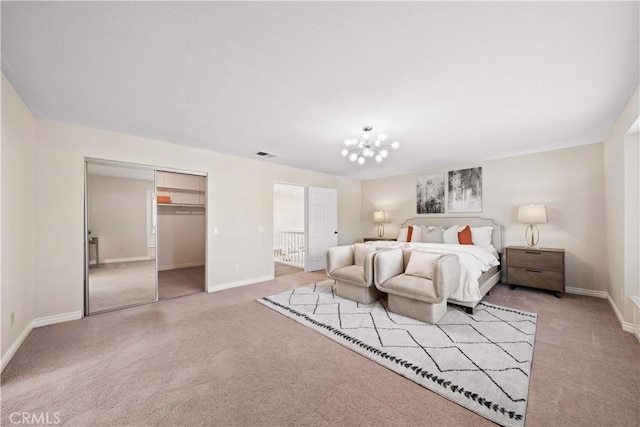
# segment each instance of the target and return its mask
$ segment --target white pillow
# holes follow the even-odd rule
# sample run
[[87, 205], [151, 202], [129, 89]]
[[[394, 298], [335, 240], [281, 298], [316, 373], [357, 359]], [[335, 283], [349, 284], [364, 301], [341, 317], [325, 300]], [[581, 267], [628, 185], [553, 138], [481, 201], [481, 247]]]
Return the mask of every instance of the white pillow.
[[356, 243], [355, 246], [354, 253], [355, 265], [359, 265], [363, 266], [365, 262], [367, 255], [371, 253], [376, 251], [376, 246], [360, 243]]
[[420, 277], [432, 280], [433, 274], [433, 268], [436, 262], [442, 255], [417, 251], [412, 251], [410, 258], [405, 271], [405, 274], [412, 276]]
[[421, 241], [425, 243], [444, 243], [443, 236], [443, 232], [444, 232], [443, 228], [439, 227], [423, 227], [421, 234]]
[[493, 228], [489, 226], [484, 226], [482, 227], [476, 227], [471, 229], [472, 238], [474, 245], [485, 247], [492, 247], [492, 234]]
[[459, 227], [458, 225], [454, 225], [447, 229], [443, 232], [443, 243], [446, 244], [459, 244], [458, 235]]

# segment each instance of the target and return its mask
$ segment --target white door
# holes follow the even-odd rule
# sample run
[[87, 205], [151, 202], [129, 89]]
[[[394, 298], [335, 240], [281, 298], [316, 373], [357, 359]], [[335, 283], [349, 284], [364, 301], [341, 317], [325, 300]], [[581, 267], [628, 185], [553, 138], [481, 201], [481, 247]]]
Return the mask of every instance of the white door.
[[312, 271], [321, 270], [326, 268], [326, 255], [328, 247], [337, 246], [338, 239], [337, 218], [337, 190], [335, 189], [308, 187], [306, 194], [307, 214], [307, 254], [306, 271]]

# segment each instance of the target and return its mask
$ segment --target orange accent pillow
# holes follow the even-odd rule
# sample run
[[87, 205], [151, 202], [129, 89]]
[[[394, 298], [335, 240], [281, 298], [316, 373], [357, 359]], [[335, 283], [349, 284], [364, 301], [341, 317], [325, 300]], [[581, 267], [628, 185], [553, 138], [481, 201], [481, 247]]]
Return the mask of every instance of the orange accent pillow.
[[461, 230], [463, 231], [458, 232], [458, 240], [460, 244], [465, 245], [473, 245], [471, 229], [468, 225]]
[[413, 227], [412, 226], [408, 226], [407, 234], [407, 238], [406, 240], [407, 242], [411, 242], [412, 235], [413, 231]]

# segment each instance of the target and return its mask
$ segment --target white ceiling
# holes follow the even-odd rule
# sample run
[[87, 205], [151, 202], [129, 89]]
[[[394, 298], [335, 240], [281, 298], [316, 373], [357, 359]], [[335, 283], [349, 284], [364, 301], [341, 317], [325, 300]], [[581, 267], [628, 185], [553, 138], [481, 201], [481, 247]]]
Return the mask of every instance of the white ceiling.
[[[253, 158], [258, 150], [281, 155], [265, 161], [362, 179], [464, 165], [489, 159], [603, 141], [639, 82], [639, 1], [627, 2], [240, 2], [2, 2], [2, 70], [32, 111], [40, 117], [133, 134]], [[360, 135], [365, 124], [402, 142], [384, 163], [353, 164], [339, 155], [343, 139]]]

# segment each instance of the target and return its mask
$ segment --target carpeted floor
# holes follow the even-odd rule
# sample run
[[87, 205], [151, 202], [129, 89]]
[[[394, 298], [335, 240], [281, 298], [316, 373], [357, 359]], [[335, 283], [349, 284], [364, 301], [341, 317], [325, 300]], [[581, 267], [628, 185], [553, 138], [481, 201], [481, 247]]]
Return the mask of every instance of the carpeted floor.
[[160, 271], [158, 273], [158, 298], [161, 300], [184, 296], [205, 291], [205, 266], [199, 266], [197, 267], [183, 268], [179, 269]]
[[156, 260], [151, 260], [114, 263], [101, 263], [99, 267], [89, 268], [89, 309], [91, 313], [118, 308], [131, 305], [148, 303], [154, 301], [156, 297]]
[[298, 274], [304, 272], [304, 268], [296, 267], [291, 265], [276, 261], [274, 264], [274, 274], [275, 278], [294, 274]]
[[[11, 412], [57, 413], [62, 424], [82, 426], [163, 425], [391, 425], [478, 426], [494, 424], [483, 418], [258, 303], [255, 299], [324, 279], [324, 273], [301, 273], [254, 285], [212, 293], [201, 293], [34, 329], [2, 374], [2, 425], [8, 425]], [[539, 313], [526, 419], [526, 426], [640, 425], [640, 345], [632, 334], [623, 332], [607, 300], [569, 294], [559, 300], [547, 293], [498, 285], [487, 298], [487, 302]]]
[[445, 315], [435, 324], [429, 324], [390, 312], [386, 296], [370, 304], [364, 304], [337, 296], [334, 290], [334, 280], [325, 280], [257, 300], [264, 305], [395, 372], [503, 426], [520, 427], [524, 425], [537, 317], [535, 314], [482, 302], [469, 314], [459, 307], [448, 306]]

